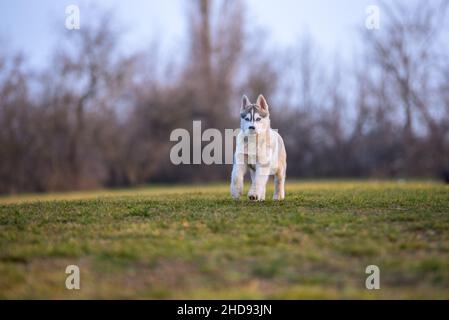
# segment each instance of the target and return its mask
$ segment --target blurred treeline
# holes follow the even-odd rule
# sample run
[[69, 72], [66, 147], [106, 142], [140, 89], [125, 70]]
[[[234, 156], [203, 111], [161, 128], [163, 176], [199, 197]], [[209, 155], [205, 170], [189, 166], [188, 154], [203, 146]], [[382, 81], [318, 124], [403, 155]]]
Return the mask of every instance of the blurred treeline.
[[194, 0], [187, 5], [186, 16], [188, 23], [184, 48], [167, 56], [159, 50], [159, 39], [141, 39], [151, 44], [151, 50], [126, 54], [120, 39], [120, 31], [109, 13], [99, 14], [93, 22], [83, 20], [80, 31], [65, 31], [49, 66], [44, 70], [29, 70], [24, 56], [0, 48], [0, 193], [44, 191], [132, 185], [154, 182], [201, 181], [229, 179], [230, 167], [225, 165], [203, 166], [173, 166], [170, 161], [170, 132], [176, 128], [192, 129], [192, 120], [203, 120], [203, 128], [235, 128], [239, 126], [238, 112], [242, 93], [254, 100], [260, 92], [267, 98], [272, 110], [272, 127], [279, 128], [288, 149], [288, 177], [434, 177], [442, 173], [449, 164], [449, 53], [447, 43], [446, 1], [422, 1], [410, 7], [408, 0], [381, 6], [381, 30], [368, 30], [361, 24], [358, 38], [354, 38], [354, 55], [349, 61], [333, 56], [329, 57], [305, 34], [293, 48], [281, 48], [270, 43], [270, 38], [260, 27], [251, 25], [244, 1]]

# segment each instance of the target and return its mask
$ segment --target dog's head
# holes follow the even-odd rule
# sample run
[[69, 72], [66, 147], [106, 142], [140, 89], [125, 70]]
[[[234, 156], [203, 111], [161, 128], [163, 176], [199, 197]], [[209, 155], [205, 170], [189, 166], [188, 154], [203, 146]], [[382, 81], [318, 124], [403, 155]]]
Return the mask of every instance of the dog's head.
[[263, 95], [259, 95], [256, 104], [252, 104], [249, 100], [246, 95], [243, 95], [240, 113], [241, 119], [241, 129], [244, 134], [258, 134], [264, 132], [270, 128], [270, 124], [269, 109], [268, 105]]

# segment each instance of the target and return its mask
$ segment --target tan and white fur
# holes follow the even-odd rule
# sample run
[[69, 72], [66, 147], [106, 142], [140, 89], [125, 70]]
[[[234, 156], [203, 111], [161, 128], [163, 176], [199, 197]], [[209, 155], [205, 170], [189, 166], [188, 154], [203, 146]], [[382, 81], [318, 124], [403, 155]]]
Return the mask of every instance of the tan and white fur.
[[275, 189], [273, 197], [274, 200], [283, 200], [285, 196], [286, 160], [286, 152], [283, 139], [275, 130], [271, 129], [269, 107], [264, 97], [260, 95], [257, 100], [256, 104], [252, 104], [246, 96], [243, 96], [240, 111], [241, 120], [240, 131], [237, 137], [236, 152], [235, 150], [231, 186], [231, 194], [234, 199], [239, 199], [243, 192], [244, 180], [245, 173], [249, 170], [251, 177], [251, 186], [247, 197], [252, 201], [265, 201], [266, 185], [270, 176], [274, 176]]

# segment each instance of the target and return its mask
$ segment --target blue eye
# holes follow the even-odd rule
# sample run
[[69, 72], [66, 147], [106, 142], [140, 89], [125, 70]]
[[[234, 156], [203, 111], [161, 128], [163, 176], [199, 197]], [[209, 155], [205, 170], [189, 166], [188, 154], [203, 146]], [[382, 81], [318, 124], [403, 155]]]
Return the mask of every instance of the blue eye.
[[261, 121], [261, 118], [259, 118], [255, 120], [258, 122]]

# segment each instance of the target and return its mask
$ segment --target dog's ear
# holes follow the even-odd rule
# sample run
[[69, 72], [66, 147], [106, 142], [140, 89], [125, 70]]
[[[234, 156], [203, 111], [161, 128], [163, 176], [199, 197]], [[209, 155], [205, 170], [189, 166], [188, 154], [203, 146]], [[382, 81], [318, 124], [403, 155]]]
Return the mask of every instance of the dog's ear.
[[262, 94], [260, 95], [259, 96], [257, 100], [257, 104], [261, 109], [266, 111], [267, 113], [268, 111], [268, 105], [266, 100]]
[[243, 95], [242, 100], [241, 106], [241, 110], [242, 110], [247, 106], [251, 104], [247, 96], [245, 95]]

